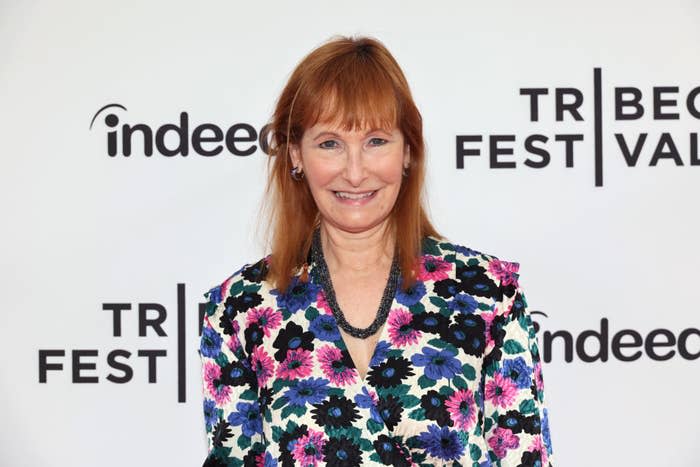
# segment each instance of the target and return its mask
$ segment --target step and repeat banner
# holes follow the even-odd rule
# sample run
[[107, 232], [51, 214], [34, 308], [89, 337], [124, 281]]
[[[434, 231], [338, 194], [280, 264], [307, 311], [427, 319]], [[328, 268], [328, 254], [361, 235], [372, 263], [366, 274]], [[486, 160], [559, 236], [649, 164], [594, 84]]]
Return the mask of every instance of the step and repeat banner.
[[305, 54], [334, 35], [370, 35], [384, 42], [404, 69], [424, 119], [428, 160], [427, 195], [431, 214], [441, 233], [454, 242], [521, 264], [520, 281], [537, 324], [553, 445], [559, 466], [695, 467], [700, 464], [700, 309], [698, 302], [700, 254], [700, 3], [691, 0], [662, 2], [501, 2], [490, 7], [472, 2], [203, 2], [0, 2], [1, 293], [0, 464], [4, 466], [198, 466], [206, 456], [198, 346], [205, 291], [265, 252], [260, 218], [268, 155], [260, 134], [292, 69]]

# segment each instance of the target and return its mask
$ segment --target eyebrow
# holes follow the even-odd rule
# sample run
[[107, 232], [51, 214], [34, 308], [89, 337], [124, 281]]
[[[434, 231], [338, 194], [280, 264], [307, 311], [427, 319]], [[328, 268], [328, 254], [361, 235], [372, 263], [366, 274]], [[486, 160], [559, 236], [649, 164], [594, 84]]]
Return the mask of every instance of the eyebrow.
[[[337, 133], [330, 131], [323, 131], [318, 134], [314, 136], [312, 140], [316, 140], [323, 136], [331, 136], [338, 137], [342, 136]], [[390, 134], [390, 132], [382, 128], [376, 127], [378, 128], [372, 128], [367, 131], [365, 135], [366, 136], [373, 132], [378, 131], [382, 132], [388, 135]]]

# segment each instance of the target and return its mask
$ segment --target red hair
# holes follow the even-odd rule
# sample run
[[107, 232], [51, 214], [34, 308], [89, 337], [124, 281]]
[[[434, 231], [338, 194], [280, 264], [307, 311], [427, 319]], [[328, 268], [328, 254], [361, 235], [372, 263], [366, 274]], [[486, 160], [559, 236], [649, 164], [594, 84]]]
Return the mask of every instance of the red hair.
[[402, 274], [403, 288], [407, 289], [414, 283], [416, 262], [421, 252], [421, 241], [426, 235], [440, 237], [427, 216], [423, 196], [425, 169], [425, 152], [422, 129], [422, 117], [414, 102], [406, 79], [399, 65], [384, 45], [374, 38], [336, 36], [306, 55], [293, 71], [276, 104], [270, 123], [264, 127], [262, 137], [266, 142], [269, 134], [269, 175], [266, 193], [270, 211], [268, 234], [272, 234], [271, 245], [272, 254], [267, 278], [279, 290], [286, 290], [294, 273], [305, 263], [313, 231], [320, 221], [319, 212], [307, 184], [291, 178], [290, 146], [300, 144], [304, 131], [319, 122], [340, 121], [342, 129], [351, 130], [358, 128], [399, 128], [410, 151], [410, 164], [407, 176], [403, 179], [397, 199], [390, 216], [390, 233], [394, 235]]

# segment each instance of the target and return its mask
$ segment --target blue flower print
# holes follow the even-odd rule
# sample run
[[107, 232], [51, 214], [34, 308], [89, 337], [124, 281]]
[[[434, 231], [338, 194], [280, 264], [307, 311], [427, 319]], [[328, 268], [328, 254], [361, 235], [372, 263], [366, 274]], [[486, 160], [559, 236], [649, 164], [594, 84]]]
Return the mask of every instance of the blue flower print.
[[457, 431], [451, 430], [447, 427], [440, 428], [436, 425], [430, 425], [427, 432], [423, 432], [419, 435], [419, 439], [428, 454], [432, 456], [446, 461], [459, 459], [463, 455], [465, 447], [463, 441], [459, 436]]
[[256, 402], [251, 403], [243, 402], [238, 402], [236, 405], [237, 412], [233, 412], [229, 415], [228, 420], [229, 423], [234, 426], [242, 425], [242, 431], [245, 436], [251, 437], [257, 433], [262, 433], [262, 421], [259, 404]]
[[321, 287], [311, 281], [305, 282], [301, 281], [299, 277], [294, 276], [288, 288], [285, 293], [281, 293], [276, 289], [270, 292], [276, 295], [277, 307], [283, 308], [292, 313], [305, 309], [314, 302]]
[[324, 378], [316, 378], [312, 377], [307, 379], [297, 381], [296, 384], [285, 391], [284, 395], [289, 401], [291, 405], [302, 406], [308, 403], [311, 404], [316, 404], [322, 402], [326, 397], [328, 393], [328, 388], [329, 380]]
[[552, 450], [550, 430], [549, 425], [548, 416], [548, 412], [547, 408], [543, 408], [543, 417], [541, 426], [541, 430], [543, 438], [544, 443], [546, 446], [548, 454], [552, 455]]
[[420, 301], [426, 293], [426, 288], [424, 282], [418, 281], [411, 287], [407, 291], [403, 291], [402, 287], [399, 285], [397, 288], [395, 296], [397, 301], [406, 307], [410, 307], [414, 305]]
[[381, 341], [377, 343], [377, 344], [373, 355], [368, 366], [373, 367], [378, 365], [386, 359], [390, 345], [387, 341]]
[[203, 356], [211, 358], [216, 358], [220, 352], [221, 345], [223, 341], [222, 337], [211, 327], [205, 327], [203, 330], [202, 337], [200, 343], [200, 351]]
[[310, 331], [318, 338], [324, 341], [333, 342], [340, 339], [340, 333], [335, 320], [333, 316], [322, 314], [313, 319], [309, 327]]
[[372, 397], [369, 393], [366, 387], [362, 386], [362, 394], [356, 394], [354, 400], [358, 407], [361, 408], [370, 409], [371, 418], [375, 421], [379, 423], [383, 423], [382, 417], [381, 417]]
[[425, 376], [433, 380], [438, 380], [442, 378], [451, 378], [461, 371], [461, 366], [458, 359], [455, 358], [456, 352], [452, 349], [447, 348], [439, 351], [430, 347], [423, 347], [422, 354], [414, 354], [411, 358], [412, 363], [417, 366], [425, 367]]
[[480, 252], [464, 246], [460, 245], [453, 245], [455, 251], [462, 254], [466, 256], [476, 256], [480, 254]]
[[203, 407], [205, 419], [205, 422], [208, 427], [212, 427], [218, 422], [219, 418], [219, 414], [220, 410], [218, 409], [214, 400], [204, 398]]
[[532, 375], [533, 369], [526, 364], [525, 360], [521, 357], [516, 357], [518, 358], [505, 360], [503, 363], [502, 371], [503, 375], [513, 380], [518, 388], [522, 389], [529, 388], [532, 384]]
[[210, 303], [219, 304], [222, 300], [222, 289], [221, 284], [210, 289], [205, 295], [203, 296], [208, 297]]
[[262, 467], [277, 467], [278, 465], [277, 460], [274, 458], [272, 456], [269, 452], [266, 452], [264, 456], [264, 460], [263, 465]]
[[476, 310], [478, 306], [478, 302], [473, 296], [463, 293], [459, 293], [451, 300], [447, 304], [449, 309], [453, 311], [459, 311], [463, 313], [471, 313]]

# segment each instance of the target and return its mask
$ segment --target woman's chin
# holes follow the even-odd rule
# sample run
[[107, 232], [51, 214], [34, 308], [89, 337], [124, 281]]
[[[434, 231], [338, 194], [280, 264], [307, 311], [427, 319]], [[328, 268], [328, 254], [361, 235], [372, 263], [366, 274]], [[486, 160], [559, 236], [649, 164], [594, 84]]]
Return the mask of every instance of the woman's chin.
[[388, 216], [347, 216], [342, 218], [322, 218], [322, 221], [340, 230], [350, 233], [358, 233], [367, 232], [375, 229], [382, 224], [388, 221]]

